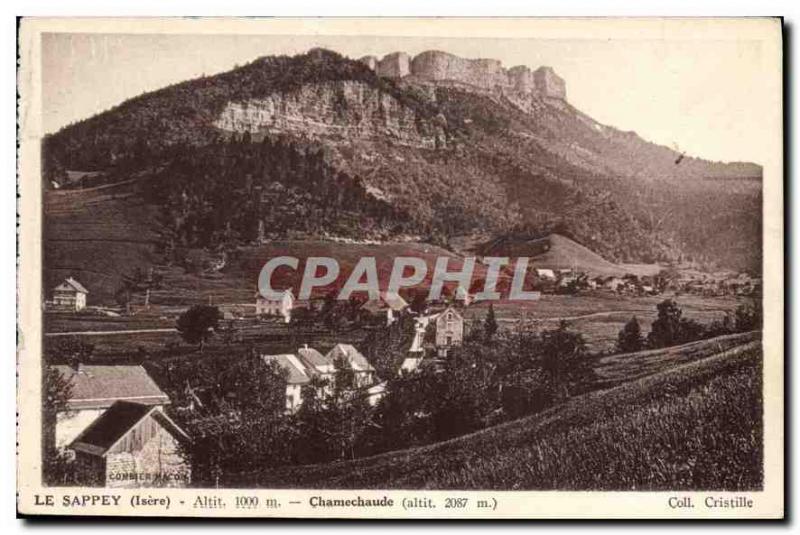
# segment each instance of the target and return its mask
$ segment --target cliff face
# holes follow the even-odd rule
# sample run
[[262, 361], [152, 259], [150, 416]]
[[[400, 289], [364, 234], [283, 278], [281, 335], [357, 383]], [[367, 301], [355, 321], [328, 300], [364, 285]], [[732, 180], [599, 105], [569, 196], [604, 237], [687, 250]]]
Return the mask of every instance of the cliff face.
[[465, 84], [486, 90], [510, 90], [546, 98], [566, 99], [566, 83], [549, 67], [541, 67], [534, 71], [526, 66], [516, 66], [506, 70], [499, 61], [494, 59], [468, 59], [440, 51], [424, 51], [412, 59], [405, 52], [396, 52], [379, 59], [374, 56], [364, 56], [360, 61], [374, 71], [378, 76], [390, 78], [402, 78], [410, 76], [423, 81], [454, 82]]
[[229, 102], [214, 123], [217, 128], [228, 132], [273, 133], [287, 133], [307, 136], [332, 138], [339, 137], [344, 140], [387, 137], [397, 144], [425, 148], [442, 148], [445, 143], [445, 135], [442, 126], [422, 118], [412, 109], [403, 105], [390, 95], [362, 82], [352, 81], [339, 81], [305, 85], [298, 90], [286, 93], [276, 93], [260, 99], [252, 99], [242, 102]]
[[416, 76], [424, 79], [437, 80], [453, 80], [487, 89], [491, 89], [497, 86], [505, 87], [509, 85], [509, 79], [499, 61], [487, 59], [470, 60], [446, 53], [434, 51], [427, 51], [415, 56], [411, 63], [411, 72]]

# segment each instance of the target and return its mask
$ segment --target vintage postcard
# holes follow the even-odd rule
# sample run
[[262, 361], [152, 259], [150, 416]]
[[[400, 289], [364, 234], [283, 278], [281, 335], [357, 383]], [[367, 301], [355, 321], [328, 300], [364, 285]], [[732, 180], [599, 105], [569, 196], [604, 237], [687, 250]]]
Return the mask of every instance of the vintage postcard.
[[25, 515], [446, 519], [558, 518], [775, 519], [784, 516], [782, 20], [776, 18], [664, 19], [24, 19], [19, 28], [18, 513]]

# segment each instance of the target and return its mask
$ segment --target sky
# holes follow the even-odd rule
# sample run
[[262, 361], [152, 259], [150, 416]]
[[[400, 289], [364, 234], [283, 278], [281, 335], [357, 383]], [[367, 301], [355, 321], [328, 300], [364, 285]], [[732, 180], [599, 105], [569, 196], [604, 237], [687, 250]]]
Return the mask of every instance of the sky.
[[456, 38], [354, 35], [129, 34], [47, 33], [42, 38], [42, 96], [43, 128], [46, 134], [110, 108], [136, 95], [195, 77], [223, 72], [265, 55], [302, 53], [318, 45], [354, 58], [403, 50], [412, 55], [434, 48], [468, 58], [495, 58], [507, 68], [517, 65], [550, 66], [566, 81], [568, 102], [601, 123], [636, 132], [644, 138], [702, 158], [719, 161], [751, 161], [759, 163], [765, 159], [764, 118], [776, 101], [775, 88], [762, 82], [775, 64], [766, 60], [761, 41], [726, 39], [618, 39], [500, 38], [492, 37]]

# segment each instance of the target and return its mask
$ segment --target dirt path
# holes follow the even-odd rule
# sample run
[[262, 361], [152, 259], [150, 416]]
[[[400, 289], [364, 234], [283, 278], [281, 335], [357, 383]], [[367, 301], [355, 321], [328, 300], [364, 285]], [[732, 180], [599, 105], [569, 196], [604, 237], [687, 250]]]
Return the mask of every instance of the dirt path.
[[177, 332], [177, 328], [153, 328], [151, 329], [123, 330], [89, 331], [58, 332], [50, 333], [46, 333], [43, 335], [47, 337], [70, 336], [98, 336], [124, 334], [139, 334], [158, 333]]

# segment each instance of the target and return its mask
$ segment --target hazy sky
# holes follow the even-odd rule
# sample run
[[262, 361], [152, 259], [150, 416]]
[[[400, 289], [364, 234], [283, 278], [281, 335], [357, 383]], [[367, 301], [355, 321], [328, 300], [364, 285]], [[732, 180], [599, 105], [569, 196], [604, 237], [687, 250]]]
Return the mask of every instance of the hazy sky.
[[484, 57], [500, 59], [506, 68], [521, 64], [534, 68], [549, 64], [567, 81], [567, 101], [602, 123], [639, 133], [645, 138], [710, 160], [763, 162], [764, 115], [775, 102], [775, 90], [761, 82], [775, 64], [764, 60], [760, 41], [698, 40], [527, 39], [342, 36], [186, 35], [105, 34], [56, 33], [42, 36], [43, 128], [51, 133], [70, 123], [91, 116], [136, 95], [197, 76], [222, 72], [264, 55], [300, 53], [319, 45], [353, 58], [402, 50], [412, 55], [428, 49], [438, 49], [469, 58]]

